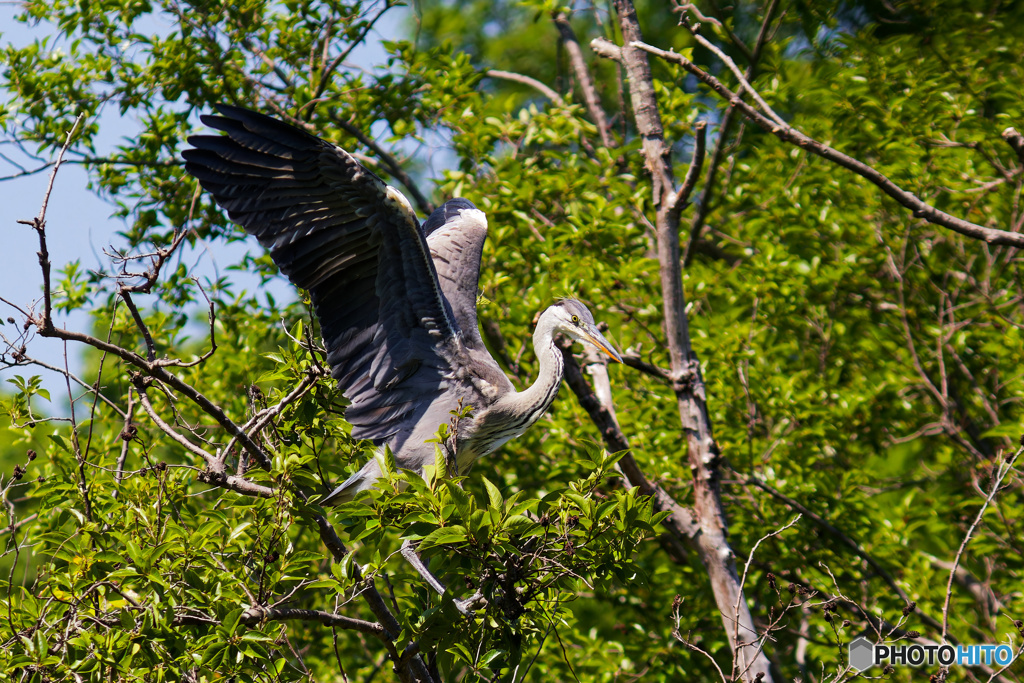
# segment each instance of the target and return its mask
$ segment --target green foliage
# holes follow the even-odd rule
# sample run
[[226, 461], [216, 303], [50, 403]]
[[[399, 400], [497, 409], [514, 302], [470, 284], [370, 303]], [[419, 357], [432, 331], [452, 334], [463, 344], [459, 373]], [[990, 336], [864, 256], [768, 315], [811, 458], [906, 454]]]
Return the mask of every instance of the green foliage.
[[[0, 676], [21, 680], [360, 680], [391, 675], [390, 654], [413, 643], [444, 680], [718, 680], [707, 653], [728, 673], [731, 659], [723, 620], [701, 561], [664, 534], [649, 499], [623, 487], [593, 425], [566, 390], [543, 421], [459, 479], [448, 476], [447, 437], [465, 414], [440, 427], [436, 467], [421, 474], [387, 469], [387, 484], [327, 513], [315, 501], [375, 454], [350, 438], [340, 398], [325, 375], [308, 304], [238, 291], [232, 271], [202, 286], [170, 259], [149, 291], [133, 294], [159, 357], [197, 363], [171, 370], [239, 424], [281, 404], [257, 439], [273, 460], [268, 472], [255, 468], [207, 412], [165, 383], [149, 385], [154, 411], [198, 448], [229, 455], [227, 472], [264, 487], [262, 496], [234, 491], [155, 424], [140, 404], [128, 364], [90, 350], [81, 376], [100, 393], [74, 387], [74, 411], [53, 405], [26, 360], [35, 328], [3, 321], [4, 364], [18, 367], [0, 398], [12, 426], [1, 432]], [[740, 572], [758, 541], [744, 590], [781, 678], [845, 678], [845, 644], [880, 621], [940, 640], [949, 566], [1024, 425], [1022, 277], [1018, 252], [976, 242], [916, 219], [865, 181], [749, 125], [728, 131], [715, 184], [682, 213], [683, 242], [699, 205], [707, 216], [684, 280], [691, 335], [702, 362], [714, 432], [724, 457], [721, 483]], [[520, 387], [537, 371], [527, 343], [536, 311], [567, 294], [593, 304], [615, 344], [667, 368], [651, 188], [616, 65], [588, 55], [616, 146], [603, 148], [550, 18], [552, 3], [422, 2], [415, 35], [385, 36], [386, 69], [349, 69], [347, 49], [372, 31], [379, 7], [337, 2], [145, 3], [110, 0], [89, 4], [32, 0], [23, 15], [53, 34], [28, 46], [4, 46], [4, 133], [49, 160], [80, 112], [87, 116], [68, 154], [88, 167], [93, 190], [115, 202], [123, 224], [120, 261], [104, 274], [55, 263], [54, 307], [91, 312], [95, 336], [145, 356], [146, 342], [110, 275], [185, 235], [188, 243], [216, 244], [243, 238], [183, 172], [178, 153], [215, 101], [235, 102], [291, 117], [361, 155], [385, 178], [390, 166], [344, 127], [370, 134], [408, 168], [431, 201], [464, 195], [489, 215], [479, 309], [488, 346]], [[802, 2], [779, 18], [751, 82], [793, 126], [879, 169], [901, 186], [951, 214], [991, 227], [1021, 231], [1021, 162], [999, 133], [1022, 122], [1024, 8], [1004, 2], [983, 13], [972, 3], [919, 1], [899, 4]], [[1021, 643], [1024, 509], [1018, 468], [987, 509], [960, 562], [968, 580], [953, 582], [948, 632], [962, 642]], [[619, 420], [646, 475], [688, 506], [692, 484], [674, 393], [661, 379], [618, 366], [610, 369]], [[719, 124], [727, 105], [664, 63], [652, 62], [662, 119], [682, 179], [699, 119]], [[732, 76], [680, 26], [667, 3], [637, 3], [647, 42], [689, 53], [735, 89]], [[259, 619], [246, 610], [276, 607], [379, 620], [363, 598], [376, 586], [399, 626], [387, 637], [308, 619]], [[724, 14], [700, 2], [706, 36], [747, 66], [732, 36], [754, 45], [764, 8], [743, 2]], [[606, 13], [578, 11], [571, 16], [581, 44], [618, 33]], [[415, 541], [447, 589], [441, 597], [400, 557], [402, 541]], [[104, 111], [138, 124], [142, 132], [108, 151], [99, 143]], [[454, 161], [432, 187], [422, 177], [425, 148], [449, 142]], [[557, 88], [565, 104], [553, 103], [528, 86], [486, 76], [487, 68], [521, 72]], [[255, 248], [234, 267], [277, 278], [270, 260]], [[336, 558], [321, 535], [321, 512], [353, 552]], [[805, 514], [795, 528], [768, 538], [798, 510]], [[923, 672], [901, 667], [890, 678], [912, 681]], [[211, 334], [206, 296], [216, 310]], [[51, 240], [69, 226], [49, 225]]]

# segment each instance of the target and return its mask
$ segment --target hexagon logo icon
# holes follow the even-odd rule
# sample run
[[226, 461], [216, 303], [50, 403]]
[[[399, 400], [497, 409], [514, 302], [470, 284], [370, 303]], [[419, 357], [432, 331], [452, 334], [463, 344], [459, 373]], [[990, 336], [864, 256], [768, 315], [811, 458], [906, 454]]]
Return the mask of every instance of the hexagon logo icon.
[[861, 636], [849, 643], [848, 649], [850, 666], [859, 671], [863, 671], [869, 668], [875, 664], [874, 649], [874, 644], [869, 641], [865, 637]]

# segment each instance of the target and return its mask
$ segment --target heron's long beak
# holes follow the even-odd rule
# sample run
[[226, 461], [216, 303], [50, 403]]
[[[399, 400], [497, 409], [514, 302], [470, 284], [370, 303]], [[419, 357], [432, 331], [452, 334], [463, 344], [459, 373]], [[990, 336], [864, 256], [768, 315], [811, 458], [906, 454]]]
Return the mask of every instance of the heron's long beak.
[[622, 358], [606, 338], [596, 328], [588, 326], [583, 332], [585, 339], [619, 363], [623, 362]]

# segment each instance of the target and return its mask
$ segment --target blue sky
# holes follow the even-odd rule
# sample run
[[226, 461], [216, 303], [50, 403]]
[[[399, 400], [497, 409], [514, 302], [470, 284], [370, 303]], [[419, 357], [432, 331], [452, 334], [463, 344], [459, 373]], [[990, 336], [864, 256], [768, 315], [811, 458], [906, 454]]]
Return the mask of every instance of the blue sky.
[[[75, 164], [65, 164], [58, 171], [46, 217], [49, 253], [55, 274], [68, 263], [77, 259], [85, 269], [111, 269], [103, 249], [120, 243], [117, 233], [124, 223], [112, 217], [115, 207], [89, 191], [87, 170]], [[15, 221], [30, 219], [38, 214], [49, 179], [49, 170], [42, 173], [0, 181], [0, 201], [5, 258], [0, 273], [0, 297], [26, 309], [39, 300], [42, 290], [42, 277], [37, 257], [38, 237], [32, 229]], [[254, 243], [201, 244], [180, 254], [195, 275], [214, 277], [227, 266], [237, 262], [246, 249], [260, 249]], [[20, 8], [16, 3], [0, 3], [0, 44], [24, 45], [54, 32], [46, 25], [31, 27], [14, 20]], [[381, 37], [394, 38], [404, 17], [401, 10], [387, 13], [366, 45], [352, 53], [351, 61], [365, 68], [382, 63], [387, 56], [379, 44]], [[39, 374], [54, 400], [53, 410], [60, 412], [66, 402], [67, 390], [62, 377], [38, 368], [0, 369], [0, 383], [18, 374], [25, 376]], [[101, 122], [101, 131], [108, 131], [99, 144], [112, 146], [139, 133], [139, 126], [134, 120], [117, 120], [116, 112], [112, 111]], [[28, 354], [51, 365], [64, 366], [65, 350], [60, 341], [36, 337], [29, 344]], [[39, 163], [21, 157], [8, 145], [0, 145], [0, 150], [8, 159], [0, 158], [0, 179], [19, 173], [17, 163], [26, 168], [35, 168]], [[7, 305], [0, 303], [1, 332], [8, 337], [15, 333], [23, 318]], [[88, 319], [83, 313], [57, 317], [56, 323], [72, 329], [88, 331]], [[267, 286], [278, 302], [293, 297], [295, 293], [285, 281], [275, 281]], [[236, 292], [245, 289], [251, 291], [260, 286], [256, 278], [233, 272]], [[67, 352], [69, 366], [74, 373], [80, 368], [80, 349], [69, 348]], [[53, 159], [57, 153], [56, 149], [42, 155]], [[14, 327], [5, 321], [13, 315], [17, 322]], [[145, 301], [137, 298], [137, 304], [146, 305]]]

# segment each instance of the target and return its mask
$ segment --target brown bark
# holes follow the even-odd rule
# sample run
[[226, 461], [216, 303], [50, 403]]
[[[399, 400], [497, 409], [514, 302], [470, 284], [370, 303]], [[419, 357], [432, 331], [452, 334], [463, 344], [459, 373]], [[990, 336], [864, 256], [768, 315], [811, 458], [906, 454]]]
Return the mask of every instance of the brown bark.
[[[777, 120], [777, 115], [769, 109], [767, 115], [740, 99], [739, 95], [728, 89], [716, 78], [677, 53], [650, 46], [637, 39], [627, 39], [630, 51], [639, 50], [659, 56], [669, 62], [679, 65], [717, 93], [755, 124], [784, 141], [834, 163], [861, 176], [878, 187], [901, 205], [913, 212], [913, 216], [939, 226], [947, 228], [968, 237], [991, 244], [1024, 248], [1024, 234], [982, 226], [949, 214], [930, 205], [919, 197], [904, 189], [873, 167], [866, 164], [806, 135], [793, 127]], [[627, 49], [624, 45], [622, 52], [625, 57]]]
[[[701, 196], [691, 222], [688, 241], [683, 254], [684, 267], [689, 267], [697, 250], [697, 245], [710, 208], [719, 166], [729, 141], [731, 129], [736, 119], [736, 107], [730, 104], [723, 115], [719, 127], [719, 135], [709, 163]], [[765, 11], [761, 27], [753, 50], [748, 50], [739, 38], [733, 34], [733, 44], [742, 50], [748, 61], [745, 77], [748, 82], [753, 78], [765, 44], [767, 40], [774, 15], [779, 3], [778, 0], [772, 0]], [[697, 13], [699, 21], [707, 21], [706, 17]], [[696, 12], [696, 7], [688, 6], [687, 11]]]
[[614, 142], [611, 137], [608, 122], [578, 41], [569, 21], [565, 14], [557, 11], [552, 18], [560, 34], [588, 110], [596, 127], [604, 147], [609, 148], [614, 147]]
[[744, 681], [772, 681], [768, 661], [763, 651], [737, 575], [734, 554], [728, 543], [726, 521], [719, 485], [720, 454], [714, 438], [706, 404], [706, 393], [699, 362], [691, 345], [682, 284], [677, 207], [680, 203], [676, 192], [669, 147], [665, 144], [662, 124], [647, 55], [633, 44], [642, 41], [635, 9], [628, 0], [616, 0], [615, 5], [623, 37], [621, 60], [627, 72], [632, 106], [647, 168], [654, 183], [657, 243], [663, 299], [665, 332], [668, 345], [672, 380], [687, 446], [687, 455], [694, 480], [695, 506], [699, 531], [689, 539], [707, 569], [715, 597], [734, 655], [734, 674]]

